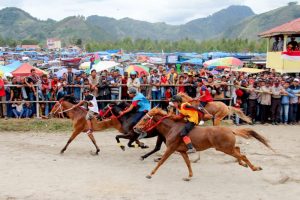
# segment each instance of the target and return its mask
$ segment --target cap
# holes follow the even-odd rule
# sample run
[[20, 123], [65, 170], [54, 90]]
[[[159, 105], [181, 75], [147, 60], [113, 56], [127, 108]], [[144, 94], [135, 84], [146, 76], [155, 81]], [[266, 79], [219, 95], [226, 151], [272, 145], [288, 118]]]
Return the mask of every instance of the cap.
[[137, 89], [135, 88], [129, 88], [128, 90], [128, 94], [136, 94], [137, 93]]
[[292, 81], [297, 82], [299, 82], [299, 80], [300, 79], [296, 78]]

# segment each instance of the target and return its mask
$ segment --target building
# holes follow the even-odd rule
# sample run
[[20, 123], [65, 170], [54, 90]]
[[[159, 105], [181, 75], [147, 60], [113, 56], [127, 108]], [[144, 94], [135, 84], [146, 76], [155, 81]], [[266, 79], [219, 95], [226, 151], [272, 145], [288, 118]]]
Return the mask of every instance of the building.
[[56, 38], [48, 38], [47, 41], [47, 48], [51, 50], [60, 49], [61, 49], [62, 45], [61, 47], [61, 40]]
[[290, 50], [288, 47], [290, 42], [295, 39], [294, 43], [299, 41], [298, 46], [300, 45], [300, 18], [294, 20], [276, 27], [259, 34], [260, 37], [267, 39], [267, 60], [266, 67], [273, 69], [277, 72], [284, 73], [296, 73], [300, 72], [300, 53], [299, 49]]

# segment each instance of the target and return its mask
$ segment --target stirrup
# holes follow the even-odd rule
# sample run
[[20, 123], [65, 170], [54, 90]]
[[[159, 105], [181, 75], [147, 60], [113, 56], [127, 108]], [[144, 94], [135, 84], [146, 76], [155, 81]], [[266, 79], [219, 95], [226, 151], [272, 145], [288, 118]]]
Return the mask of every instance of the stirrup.
[[201, 126], [205, 125], [204, 124], [204, 122], [205, 121], [201, 120], [198, 125]]

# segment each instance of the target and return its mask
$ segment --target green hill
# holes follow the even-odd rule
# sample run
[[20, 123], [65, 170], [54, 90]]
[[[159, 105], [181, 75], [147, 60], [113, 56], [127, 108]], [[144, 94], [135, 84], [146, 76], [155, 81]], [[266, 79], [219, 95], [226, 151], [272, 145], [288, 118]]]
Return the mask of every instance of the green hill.
[[164, 23], [152, 23], [126, 18], [118, 20], [111, 18], [94, 15], [86, 18], [81, 16], [72, 16], [59, 21], [49, 19], [44, 21], [33, 17], [29, 14], [22, 10], [17, 8], [5, 8], [0, 11], [0, 36], [19, 40], [30, 39], [34, 39], [45, 43], [45, 38], [56, 37], [63, 39], [67, 43], [71, 40], [80, 38], [84, 41], [108, 41], [121, 39], [129, 37], [136, 39], [171, 40], [178, 40], [188, 38], [198, 40], [204, 40], [218, 38], [239, 38], [258, 39], [257, 34], [270, 28], [300, 17], [300, 6], [296, 5], [290, 5], [258, 15], [254, 14], [250, 7], [242, 6], [231, 6], [205, 18], [196, 19], [181, 25], [171, 25]]

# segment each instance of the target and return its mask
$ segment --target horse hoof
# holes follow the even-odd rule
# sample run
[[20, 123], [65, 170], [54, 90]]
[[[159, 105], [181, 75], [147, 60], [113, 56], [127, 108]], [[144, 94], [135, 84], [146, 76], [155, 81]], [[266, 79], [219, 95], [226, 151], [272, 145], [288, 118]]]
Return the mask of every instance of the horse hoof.
[[150, 147], [146, 145], [144, 145], [140, 147], [143, 149], [146, 149]]
[[151, 179], [153, 177], [149, 175], [146, 176], [147, 179]]
[[140, 157], [140, 161], [144, 161], [144, 157]]
[[90, 151], [90, 153], [92, 156], [96, 156], [100, 154], [99, 153], [97, 150], [96, 152]]
[[258, 167], [257, 166], [256, 171], [260, 171], [263, 170], [262, 167]]
[[63, 155], [64, 153], [64, 151], [61, 151], [60, 154]]
[[125, 146], [122, 145], [122, 146], [119, 147], [124, 151], [125, 151]]
[[158, 162], [162, 159], [160, 158], [156, 158], [155, 157], [154, 162]]
[[191, 181], [191, 178], [183, 178], [183, 181], [187, 181], [185, 182]]

